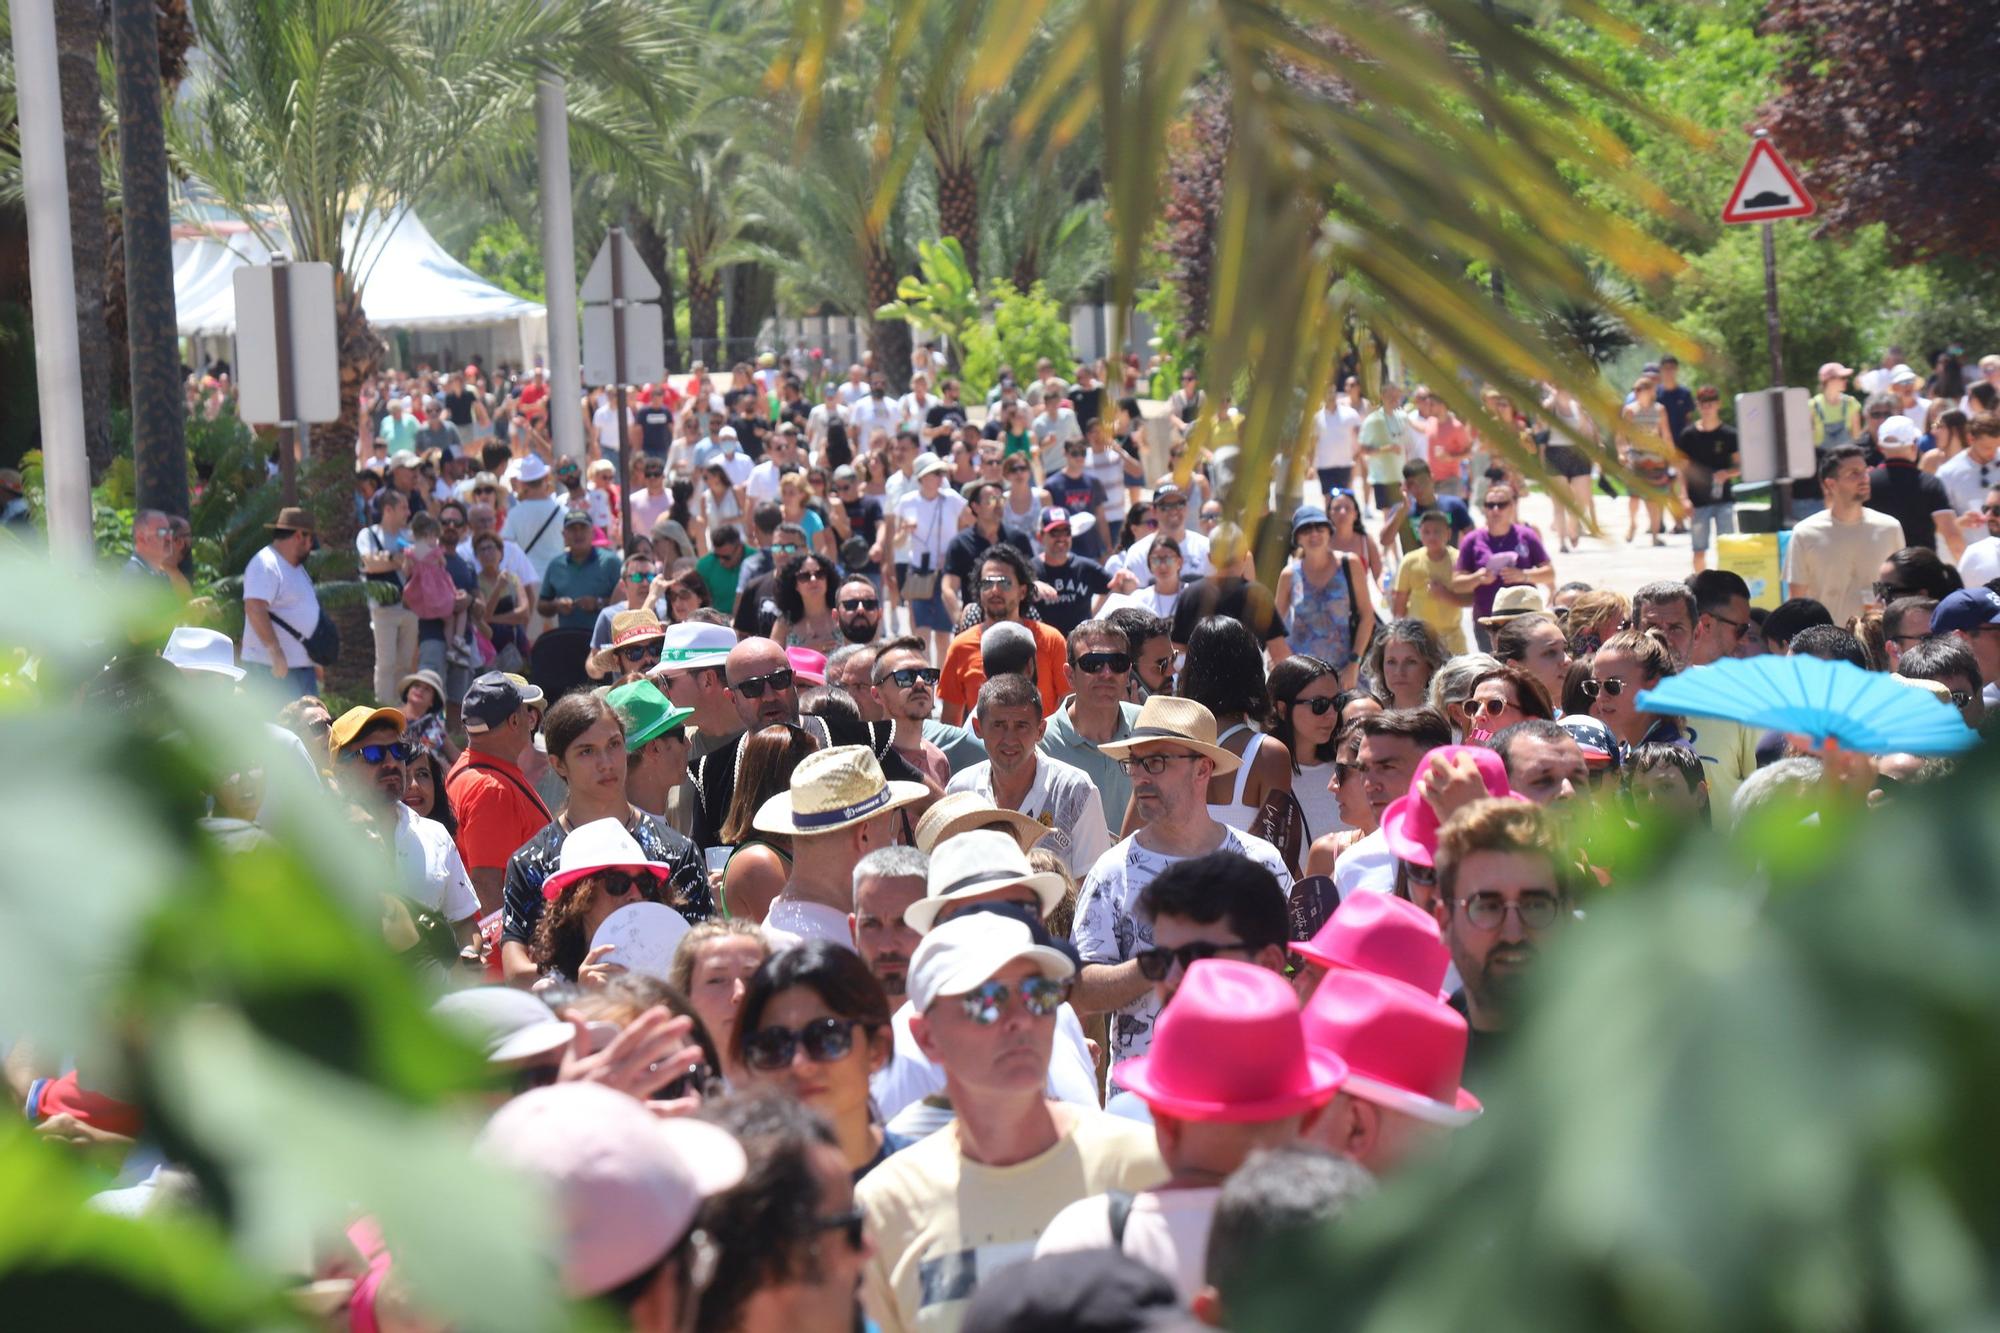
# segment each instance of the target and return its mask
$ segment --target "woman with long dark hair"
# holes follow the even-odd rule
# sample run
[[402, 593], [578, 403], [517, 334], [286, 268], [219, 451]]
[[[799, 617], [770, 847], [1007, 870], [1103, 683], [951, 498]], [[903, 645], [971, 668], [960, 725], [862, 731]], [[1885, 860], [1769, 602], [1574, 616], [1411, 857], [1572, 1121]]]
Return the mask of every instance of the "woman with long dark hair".
[[694, 569], [686, 569], [667, 580], [667, 604], [670, 623], [677, 624], [687, 621], [695, 611], [710, 607], [712, 602], [707, 584]]
[[775, 598], [779, 613], [770, 637], [787, 648], [800, 647], [830, 655], [843, 643], [832, 609], [838, 579], [833, 562], [815, 552], [808, 552], [778, 571]]
[[1267, 800], [1275, 793], [1291, 794], [1293, 787], [1292, 755], [1285, 745], [1256, 729], [1272, 718], [1272, 699], [1265, 680], [1262, 648], [1244, 624], [1230, 617], [1210, 616], [1200, 622], [1191, 635], [1176, 693], [1202, 704], [1214, 715], [1217, 729], [1216, 743], [1242, 759], [1238, 771], [1213, 778], [1207, 796], [1210, 816], [1241, 831], [1250, 832]]
[[1558, 619], [1547, 612], [1533, 612], [1511, 618], [1493, 632], [1493, 656], [1500, 661], [1519, 667], [1537, 679], [1552, 702], [1561, 700], [1571, 659], [1568, 640]]
[[1308, 840], [1342, 827], [1336, 795], [1332, 789], [1336, 734], [1340, 727], [1339, 702], [1342, 694], [1338, 672], [1330, 665], [1310, 655], [1296, 654], [1271, 668], [1268, 683], [1273, 702], [1273, 717], [1267, 734], [1290, 751], [1294, 768], [1293, 793], [1304, 815]]
[[445, 787], [447, 767], [434, 750], [420, 746], [415, 749], [407, 766], [403, 802], [419, 816], [431, 819], [442, 825], [456, 840], [458, 827]]
[[735, 785], [721, 831], [722, 843], [732, 849], [725, 864], [721, 902], [725, 914], [762, 922], [766, 909], [790, 879], [792, 859], [791, 838], [757, 830], [752, 823], [757, 810], [774, 795], [788, 789], [796, 764], [818, 747], [810, 734], [787, 724], [773, 724], [748, 737], [739, 749]]
[[585, 986], [600, 986], [625, 969], [594, 957], [591, 942], [605, 919], [624, 906], [637, 902], [668, 903], [672, 865], [650, 860], [616, 819], [608, 818], [580, 826], [565, 838], [561, 867], [544, 879], [541, 890], [547, 905], [535, 929], [530, 955], [539, 969]]

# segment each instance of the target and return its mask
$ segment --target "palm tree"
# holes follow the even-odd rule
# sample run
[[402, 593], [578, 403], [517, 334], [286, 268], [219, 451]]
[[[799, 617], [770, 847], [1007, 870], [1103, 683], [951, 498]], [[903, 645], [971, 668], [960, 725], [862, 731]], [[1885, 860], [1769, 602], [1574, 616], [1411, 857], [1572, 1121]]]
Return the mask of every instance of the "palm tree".
[[748, 187], [743, 175], [744, 162], [733, 139], [692, 134], [676, 144], [676, 159], [685, 183], [670, 213], [675, 234], [684, 254], [690, 337], [697, 347], [713, 344], [720, 335], [720, 303], [724, 281], [717, 259], [756, 219], [747, 205]]

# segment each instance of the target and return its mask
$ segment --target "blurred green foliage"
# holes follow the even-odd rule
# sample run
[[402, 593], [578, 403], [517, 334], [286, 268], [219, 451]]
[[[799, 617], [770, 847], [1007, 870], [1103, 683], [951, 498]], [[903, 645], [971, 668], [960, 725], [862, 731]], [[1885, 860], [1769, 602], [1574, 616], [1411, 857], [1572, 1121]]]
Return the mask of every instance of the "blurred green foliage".
[[1063, 306], [1049, 297], [1039, 281], [1022, 293], [1010, 282], [1000, 279], [987, 294], [992, 306], [989, 318], [968, 327], [965, 331], [962, 370], [966, 401], [978, 403], [997, 382], [1000, 367], [1010, 367], [1023, 387], [1032, 379], [1038, 358], [1049, 357], [1061, 368], [1072, 363], [1070, 327]]

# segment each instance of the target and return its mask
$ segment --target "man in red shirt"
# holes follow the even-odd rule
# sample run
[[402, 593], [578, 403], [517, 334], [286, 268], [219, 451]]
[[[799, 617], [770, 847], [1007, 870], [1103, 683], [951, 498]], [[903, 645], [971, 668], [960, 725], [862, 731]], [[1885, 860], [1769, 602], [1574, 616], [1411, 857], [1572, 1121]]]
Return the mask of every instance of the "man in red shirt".
[[1036, 638], [1035, 677], [1045, 716], [1051, 714], [1070, 691], [1067, 646], [1063, 634], [1044, 622], [1023, 620], [1024, 604], [1033, 594], [1033, 574], [1025, 558], [1012, 547], [999, 542], [985, 552], [978, 563], [976, 588], [984, 619], [954, 636], [948, 647], [939, 684], [944, 722], [960, 724], [973, 706], [985, 677], [981, 654], [982, 633], [1001, 622], [1019, 622]]
[[550, 823], [553, 817], [518, 765], [534, 734], [535, 716], [518, 687], [503, 673], [489, 672], [472, 681], [461, 710], [469, 746], [453, 765], [446, 779], [446, 790], [458, 822], [457, 847], [478, 895], [482, 916], [501, 909], [506, 869], [512, 854]]

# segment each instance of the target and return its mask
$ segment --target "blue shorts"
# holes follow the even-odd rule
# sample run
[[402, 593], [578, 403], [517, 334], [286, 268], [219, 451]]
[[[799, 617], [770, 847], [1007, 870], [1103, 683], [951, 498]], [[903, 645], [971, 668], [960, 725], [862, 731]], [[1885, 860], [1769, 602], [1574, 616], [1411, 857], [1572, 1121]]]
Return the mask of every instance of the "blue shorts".
[[1711, 524], [1715, 534], [1722, 535], [1736, 533], [1736, 523], [1733, 501], [1693, 507], [1690, 520], [1691, 549], [1695, 551], [1707, 551], [1711, 544]]

